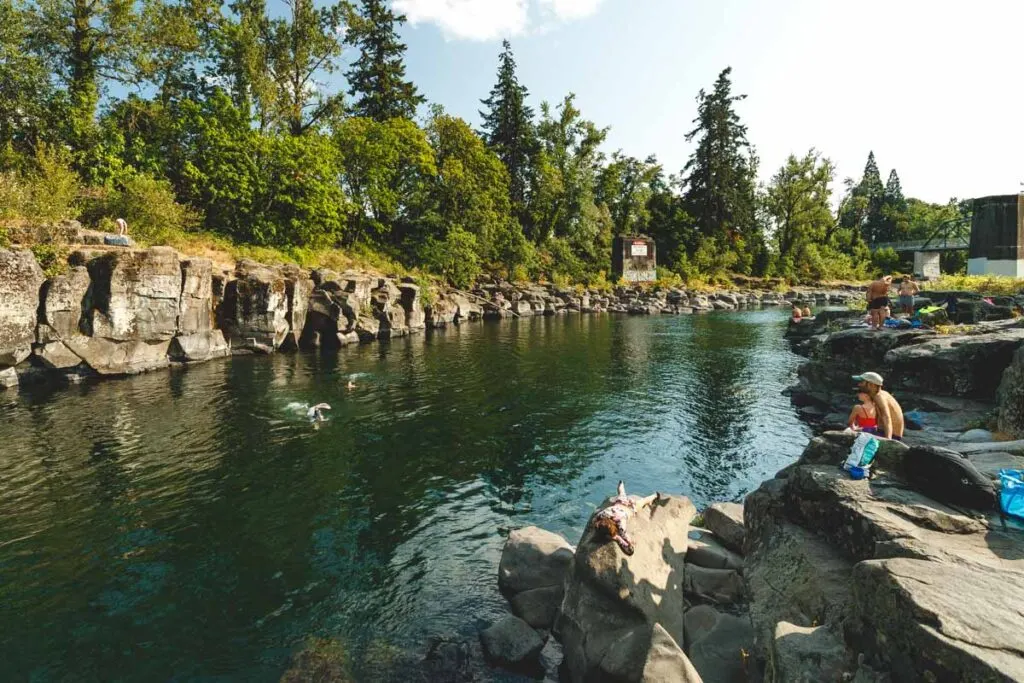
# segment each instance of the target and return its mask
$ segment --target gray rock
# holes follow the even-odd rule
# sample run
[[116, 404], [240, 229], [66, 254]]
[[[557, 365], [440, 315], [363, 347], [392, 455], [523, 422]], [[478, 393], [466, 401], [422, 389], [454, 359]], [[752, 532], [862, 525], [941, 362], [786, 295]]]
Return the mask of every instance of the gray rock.
[[727, 547], [736, 552], [743, 552], [745, 532], [743, 520], [743, 505], [734, 503], [712, 503], [704, 512], [704, 524]]
[[696, 511], [689, 499], [675, 496], [664, 496], [649, 509], [643, 509], [629, 521], [635, 554], [627, 557], [616, 544], [596, 535], [589, 524], [579, 544], [555, 630], [564, 648], [566, 673], [570, 681], [584, 681], [606, 676], [616, 680], [628, 668], [631, 681], [639, 678], [638, 662], [645, 661], [656, 638], [655, 625], [659, 625], [677, 645], [683, 641], [682, 615], [683, 611], [682, 591], [688, 526]]
[[546, 586], [524, 591], [517, 593], [510, 598], [510, 603], [513, 613], [534, 628], [550, 630], [554, 623], [564, 595], [564, 587], [561, 583], [557, 585]]
[[61, 341], [52, 341], [37, 347], [34, 352], [37, 358], [42, 362], [45, 367], [56, 370], [63, 370], [77, 366], [83, 362], [82, 358], [77, 355], [73, 352]]
[[842, 681], [851, 659], [844, 644], [824, 626], [812, 627], [802, 627], [783, 621], [776, 625], [769, 670], [773, 680], [791, 683], [817, 683], [821, 681]]
[[9, 367], [0, 369], [0, 390], [14, 389], [18, 387], [19, 383], [19, 377], [14, 367]]
[[102, 375], [130, 375], [166, 367], [169, 363], [167, 354], [170, 344], [170, 340], [158, 340], [154, 341], [136, 340], [119, 341], [101, 337], [87, 337], [79, 335], [63, 340], [63, 344], [74, 354], [80, 358], [93, 370]]
[[750, 654], [753, 650], [753, 630], [749, 617], [721, 613], [706, 604], [689, 609], [684, 617], [684, 627], [686, 631], [686, 653], [705, 683], [746, 683], [748, 679], [748, 669], [751, 665]]
[[[87, 314], [89, 336], [97, 340], [102, 339], [112, 344], [98, 345], [96, 349], [137, 348], [117, 342], [143, 343], [168, 342], [177, 333], [182, 274], [177, 252], [167, 247], [153, 247], [146, 250], [132, 250], [108, 252], [87, 262], [87, 266], [91, 281], [90, 297], [91, 309]], [[129, 363], [133, 353], [121, 354]], [[112, 366], [120, 364], [116, 361], [101, 365]]]
[[878, 653], [892, 670], [894, 680], [1008, 681], [1024, 679], [1024, 574], [1008, 568], [974, 564], [968, 557], [954, 563], [897, 558], [888, 560], [870, 560], [857, 565], [852, 573], [858, 615], [872, 627], [878, 642], [884, 642]]
[[280, 346], [287, 350], [298, 350], [305, 327], [312, 293], [314, 285], [310, 277], [302, 269], [292, 266], [284, 269], [287, 304], [286, 320], [288, 324], [288, 330]]
[[234, 351], [242, 350], [269, 353], [275, 351], [284, 340], [289, 330], [287, 285], [285, 278], [279, 269], [269, 267], [247, 260], [242, 260], [236, 266], [235, 279], [227, 283], [221, 308], [225, 326], [225, 333]]
[[1017, 438], [1024, 438], [1024, 349], [1020, 349], [1015, 354], [1012, 362], [1003, 373], [997, 395], [999, 407], [998, 418], [998, 430]]
[[177, 362], [201, 362], [216, 358], [229, 356], [231, 349], [221, 330], [208, 330], [208, 331], [178, 336], [173, 339], [168, 350], [168, 357]]
[[676, 642], [660, 624], [655, 624], [652, 630], [652, 635], [640, 681], [644, 683], [702, 683], [701, 677], [693, 665]]
[[44, 281], [43, 273], [30, 250], [14, 251], [0, 248], [0, 334], [0, 367], [16, 365], [29, 356], [36, 336], [37, 312], [39, 307], [40, 289]]
[[738, 571], [727, 569], [710, 569], [692, 564], [686, 563], [683, 586], [685, 595], [713, 602], [717, 604], [733, 604], [741, 602], [744, 597], [744, 582]]
[[505, 666], [514, 668], [535, 664], [544, 645], [544, 641], [535, 630], [522, 620], [514, 616], [508, 616], [481, 632], [480, 637], [486, 656], [492, 660]]
[[212, 293], [212, 261], [204, 258], [191, 258], [181, 261], [181, 291], [179, 305], [179, 317], [177, 331], [180, 335], [188, 335], [205, 332], [212, 330], [214, 321]]
[[503, 549], [499, 565], [498, 581], [500, 589], [507, 595], [511, 595], [540, 588], [557, 587], [563, 586], [573, 562], [573, 549], [567, 541], [557, 534], [533, 526], [511, 531]]
[[67, 273], [50, 278], [42, 288], [39, 326], [36, 340], [43, 344], [82, 333], [82, 325], [83, 311], [86, 305], [86, 297], [90, 284], [89, 274], [85, 266], [77, 266], [70, 269]]
[[965, 432], [958, 437], [955, 441], [962, 443], [977, 443], [990, 442], [994, 440], [992, 432], [985, 429], [972, 429]]
[[686, 561], [692, 564], [711, 569], [728, 569], [743, 573], [743, 558], [737, 553], [723, 546], [714, 534], [702, 529], [692, 529], [689, 535], [688, 547]]

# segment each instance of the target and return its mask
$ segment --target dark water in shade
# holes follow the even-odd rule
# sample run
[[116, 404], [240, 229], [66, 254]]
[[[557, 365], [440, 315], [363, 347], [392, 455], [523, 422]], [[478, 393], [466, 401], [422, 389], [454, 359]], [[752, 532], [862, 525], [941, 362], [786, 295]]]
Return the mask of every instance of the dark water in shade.
[[[624, 478], [631, 492], [663, 491], [690, 495], [697, 504], [739, 498], [799, 454], [808, 434], [780, 391], [792, 380], [798, 360], [782, 342], [786, 312], [764, 311], [701, 316], [640, 318], [583, 316], [474, 325], [417, 338], [345, 350], [339, 355], [248, 357], [51, 392], [0, 394], [0, 679], [42, 681], [277, 681], [291, 654], [311, 636], [340, 637], [357, 672], [382, 652], [422, 651], [429, 636], [446, 633], [468, 637], [507, 609], [496, 588], [497, 562], [508, 529], [535, 523], [577, 540], [592, 509]], [[288, 404], [324, 401], [331, 403], [330, 421], [317, 431]], [[357, 388], [348, 392], [344, 384], [355, 373]]]

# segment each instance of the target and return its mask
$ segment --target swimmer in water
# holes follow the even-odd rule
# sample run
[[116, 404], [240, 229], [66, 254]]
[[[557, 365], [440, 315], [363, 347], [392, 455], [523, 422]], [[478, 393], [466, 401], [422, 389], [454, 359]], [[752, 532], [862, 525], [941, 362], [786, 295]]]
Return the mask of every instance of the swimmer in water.
[[326, 421], [326, 418], [323, 413], [324, 410], [330, 410], [331, 406], [326, 403], [320, 403], [310, 407], [307, 411], [307, 418], [314, 423], [320, 423]]
[[348, 381], [346, 386], [347, 390], [352, 390], [356, 388], [356, 385], [353, 379], [350, 378]]

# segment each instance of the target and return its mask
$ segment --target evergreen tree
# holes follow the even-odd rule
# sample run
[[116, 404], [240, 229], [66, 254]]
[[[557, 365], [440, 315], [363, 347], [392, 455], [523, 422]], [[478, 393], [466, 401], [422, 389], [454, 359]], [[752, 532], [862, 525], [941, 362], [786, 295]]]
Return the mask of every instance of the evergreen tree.
[[501, 160], [508, 172], [509, 178], [509, 190], [513, 214], [526, 224], [526, 207], [533, 169], [533, 162], [537, 149], [536, 131], [533, 122], [533, 111], [526, 103], [527, 89], [519, 83], [516, 74], [516, 65], [510, 44], [506, 39], [499, 57], [498, 79], [488, 98], [481, 101], [487, 110], [480, 112], [483, 122], [483, 137], [487, 145]]
[[425, 98], [419, 94], [414, 84], [405, 79], [405, 67], [403, 59], [406, 48], [397, 35], [396, 28], [406, 21], [405, 15], [397, 15], [388, 8], [383, 0], [363, 0], [360, 12], [351, 15], [346, 42], [358, 48], [361, 54], [346, 74], [350, 87], [349, 94], [358, 98], [353, 107], [353, 113], [357, 116], [368, 117], [381, 122], [394, 118], [413, 119], [418, 105], [424, 102]]
[[701, 233], [715, 240], [720, 246], [738, 252], [742, 252], [743, 240], [756, 237], [758, 231], [756, 214], [757, 204], [755, 191], [757, 160], [746, 138], [747, 129], [734, 110], [734, 104], [744, 99], [746, 95], [732, 95], [731, 68], [726, 68], [720, 74], [711, 93], [701, 90], [698, 96], [698, 115], [694, 122], [697, 126], [685, 136], [687, 141], [697, 140], [697, 146], [683, 170], [685, 190], [684, 205], [687, 213], [693, 217]]
[[883, 224], [882, 207], [884, 196], [884, 189], [873, 151], [870, 151], [861, 181], [855, 191], [856, 196], [864, 200], [862, 203], [864, 211], [861, 221], [860, 227], [865, 241], [870, 244], [880, 241], [884, 228]]
[[899, 178], [895, 169], [892, 169], [884, 189], [881, 210], [881, 228], [880, 241], [896, 241], [906, 232], [909, 223], [908, 216], [908, 204], [903, 194]]

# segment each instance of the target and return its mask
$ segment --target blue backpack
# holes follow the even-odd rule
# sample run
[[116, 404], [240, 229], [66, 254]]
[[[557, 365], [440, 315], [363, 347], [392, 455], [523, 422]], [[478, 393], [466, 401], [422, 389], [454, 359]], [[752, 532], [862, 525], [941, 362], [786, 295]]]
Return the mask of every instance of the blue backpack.
[[998, 474], [1001, 486], [1000, 497], [1000, 509], [1003, 514], [1024, 520], [1024, 470], [1001, 469]]

